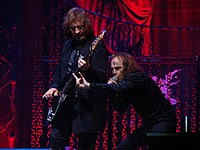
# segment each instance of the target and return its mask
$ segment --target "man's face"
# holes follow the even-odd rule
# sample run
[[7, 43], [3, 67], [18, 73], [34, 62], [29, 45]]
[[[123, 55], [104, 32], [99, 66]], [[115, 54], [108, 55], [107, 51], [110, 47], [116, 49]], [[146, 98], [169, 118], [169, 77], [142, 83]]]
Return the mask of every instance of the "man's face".
[[75, 40], [80, 41], [86, 38], [84, 34], [84, 26], [82, 22], [73, 22], [69, 27], [70, 30], [74, 39], [77, 39]]
[[117, 57], [116, 57], [112, 59], [111, 62], [111, 66], [112, 74], [120, 79], [123, 75], [122, 75], [124, 67], [123, 64], [122, 60]]

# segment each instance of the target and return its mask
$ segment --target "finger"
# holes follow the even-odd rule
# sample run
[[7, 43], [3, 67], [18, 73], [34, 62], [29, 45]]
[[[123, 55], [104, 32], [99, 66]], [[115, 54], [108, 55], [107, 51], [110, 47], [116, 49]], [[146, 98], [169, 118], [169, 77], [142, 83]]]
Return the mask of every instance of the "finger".
[[79, 62], [83, 64], [86, 64], [86, 61], [84, 59], [80, 59]]
[[78, 61], [79, 66], [83, 66], [83, 63], [79, 61], [79, 63]]
[[47, 91], [42, 97], [43, 98], [47, 98], [45, 99], [49, 98], [47, 96]]
[[107, 83], [107, 84], [111, 84], [113, 82], [109, 80]]
[[42, 98], [48, 99], [49, 98], [47, 94], [44, 94]]
[[81, 73], [80, 71], [79, 74], [82, 80], [83, 78], [84, 80], [84, 77]]
[[79, 65], [83, 66], [84, 65], [86, 64], [86, 61], [82, 59], [78, 61]]
[[72, 74], [76, 80], [77, 81], [79, 79], [73, 72]]
[[54, 96], [58, 96], [58, 91], [55, 91]]
[[46, 98], [46, 97], [45, 93], [42, 97], [42, 98]]
[[81, 78], [80, 80], [73, 72], [72, 74], [74, 77], [76, 81], [76, 85], [79, 86], [80, 82]]

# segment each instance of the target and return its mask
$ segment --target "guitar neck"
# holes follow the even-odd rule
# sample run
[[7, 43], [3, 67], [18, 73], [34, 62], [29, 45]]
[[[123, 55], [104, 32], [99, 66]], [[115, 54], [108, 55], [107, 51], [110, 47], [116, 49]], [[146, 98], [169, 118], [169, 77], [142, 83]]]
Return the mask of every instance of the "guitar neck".
[[[62, 95], [68, 91], [72, 82], [74, 79], [74, 78], [72, 74], [64, 86], [62, 90], [61, 92], [60, 90], [60, 95]], [[74, 72], [74, 74], [77, 74], [79, 70], [79, 68], [77, 68]]]

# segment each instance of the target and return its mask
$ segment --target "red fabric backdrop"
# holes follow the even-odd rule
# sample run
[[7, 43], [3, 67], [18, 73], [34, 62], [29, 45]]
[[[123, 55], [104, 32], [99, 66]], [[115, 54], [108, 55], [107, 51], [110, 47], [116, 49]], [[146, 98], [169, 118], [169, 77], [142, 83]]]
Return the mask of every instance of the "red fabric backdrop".
[[[198, 17], [200, 14], [200, 1], [196, 0], [158, 0], [154, 1], [150, 0], [119, 0], [115, 1], [99, 0], [74, 0], [80, 7], [84, 8], [89, 11], [94, 12], [101, 15], [114, 20], [112, 24], [116, 24], [116, 21], [123, 21], [127, 23], [131, 23], [140, 25], [144, 28], [138, 29], [141, 27], [137, 25], [139, 34], [143, 36], [144, 42], [142, 48], [142, 55], [146, 56], [149, 55], [167, 55], [176, 56], [180, 55], [180, 50], [182, 55], [193, 55], [200, 54], [200, 49], [199, 51], [200, 44], [196, 45], [198, 48], [193, 51], [194, 47], [185, 45], [194, 45], [194, 39], [185, 39], [191, 35], [189, 34], [195, 34], [190, 29], [186, 31], [180, 36], [175, 30], [170, 36], [174, 36], [174, 38], [168, 37], [162, 34], [159, 34], [163, 37], [158, 37], [163, 39], [164, 43], [161, 42], [159, 46], [163, 44], [163, 47], [158, 47], [154, 44], [152, 45], [151, 41], [153, 38], [154, 43], [158, 43], [159, 38], [151, 37], [152, 32], [151, 29], [144, 26], [157, 26], [162, 27], [171, 26], [176, 28], [178, 32], [178, 27], [200, 26], [200, 21]], [[100, 20], [96, 17], [94, 20], [95, 31], [97, 35], [100, 29], [105, 29], [107, 25], [107, 20], [102, 20], [100, 26], [96, 23]], [[183, 45], [177, 45], [177, 37], [182, 38]], [[170, 40], [173, 41], [170, 48], [165, 48], [169, 45], [164, 44]], [[110, 51], [114, 51], [112, 46], [108, 45], [112, 50]], [[122, 33], [119, 34], [123, 40]], [[114, 25], [110, 27], [114, 30]], [[170, 55], [168, 49], [170, 49], [171, 47]], [[135, 32], [130, 37], [134, 36]], [[151, 50], [153, 46], [154, 50]], [[181, 36], [183, 35], [183, 39]], [[137, 44], [137, 42], [133, 44]], [[136, 36], [139, 37], [139, 35]], [[197, 36], [194, 37], [197, 38]]]
[[[142, 0], [144, 1], [138, 0], [119, 0], [115, 1], [97, 0], [75, 0], [78, 5], [83, 8], [90, 11], [95, 12], [109, 18], [112, 18], [117, 21], [118, 20], [122, 21], [140, 25], [150, 26], [150, 24], [152, 16], [152, 1], [150, 0]], [[143, 28], [143, 31], [141, 31], [144, 37], [144, 45], [142, 49], [142, 54], [145, 55], [149, 55], [150, 53], [148, 47], [149, 41], [150, 43], [149, 36], [150, 28]], [[105, 20], [101, 22], [101, 29], [105, 29], [106, 25], [107, 25], [106, 20]], [[97, 25], [94, 31], [98, 32]]]

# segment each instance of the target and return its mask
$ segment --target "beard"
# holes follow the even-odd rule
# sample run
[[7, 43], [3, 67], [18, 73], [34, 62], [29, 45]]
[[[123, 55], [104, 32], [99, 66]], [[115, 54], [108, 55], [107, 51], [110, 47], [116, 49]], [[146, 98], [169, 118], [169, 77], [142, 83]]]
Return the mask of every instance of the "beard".
[[72, 37], [78, 42], [82, 42], [85, 38], [86, 37], [82, 34], [77, 34]]

